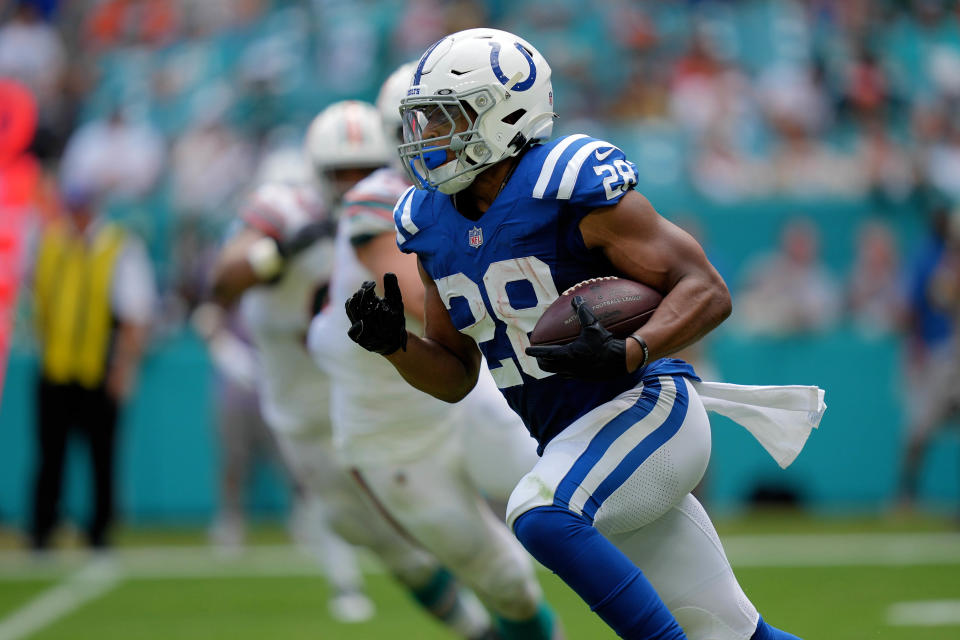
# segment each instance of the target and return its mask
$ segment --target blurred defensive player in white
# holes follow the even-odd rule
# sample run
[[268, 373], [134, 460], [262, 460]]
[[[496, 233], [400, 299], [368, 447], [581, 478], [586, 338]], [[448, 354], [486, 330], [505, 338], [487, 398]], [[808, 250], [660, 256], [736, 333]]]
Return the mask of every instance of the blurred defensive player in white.
[[[397, 375], [391, 364], [342, 337], [349, 325], [340, 305], [362, 282], [395, 272], [405, 296], [422, 300], [424, 293], [414, 258], [399, 252], [391, 214], [396, 200], [410, 186], [398, 169], [390, 165], [375, 172], [347, 192], [339, 219], [330, 308], [313, 321], [308, 342], [318, 364], [331, 375], [334, 441], [344, 460], [391, 516], [481, 598], [495, 616], [500, 636], [506, 640], [547, 640], [560, 637], [559, 627], [544, 600], [529, 558], [519, 543], [488, 506], [475, 480], [469, 477], [461, 432], [493, 431], [494, 437], [511, 438], [524, 432], [519, 419], [510, 412], [489, 375], [461, 406], [452, 406], [413, 389]], [[526, 438], [508, 443], [494, 454], [507, 483], [524, 475], [536, 460], [532, 441]], [[385, 112], [397, 114], [384, 120], [386, 130], [398, 131], [400, 86], [408, 85], [414, 68], [402, 68], [386, 82], [379, 102]], [[422, 305], [410, 304], [409, 325], [416, 326], [423, 322]], [[345, 163], [349, 158], [341, 158], [331, 162]]]
[[324, 300], [332, 266], [334, 220], [330, 212], [344, 190], [388, 159], [376, 110], [371, 118], [359, 103], [337, 103], [318, 115], [309, 128], [307, 153], [314, 169], [326, 175], [328, 152], [335, 148], [343, 162], [324, 190], [313, 184], [272, 182], [259, 186], [250, 196], [241, 214], [241, 226], [222, 248], [213, 273], [213, 299], [226, 309], [239, 301], [244, 322], [250, 330], [259, 355], [262, 414], [276, 434], [280, 450], [310, 504], [307, 529], [317, 537], [335, 594], [330, 603], [331, 614], [343, 621], [360, 621], [373, 614], [373, 605], [362, 593], [362, 580], [351, 549], [334, 536], [324, 535], [328, 525], [347, 542], [370, 548], [422, 606], [461, 637], [469, 639], [495, 638], [489, 616], [474, 595], [460, 586], [435, 559], [411, 542], [376, 509], [354, 479], [337, 462], [331, 445], [328, 380], [313, 364], [306, 349], [306, 335], [310, 320]]

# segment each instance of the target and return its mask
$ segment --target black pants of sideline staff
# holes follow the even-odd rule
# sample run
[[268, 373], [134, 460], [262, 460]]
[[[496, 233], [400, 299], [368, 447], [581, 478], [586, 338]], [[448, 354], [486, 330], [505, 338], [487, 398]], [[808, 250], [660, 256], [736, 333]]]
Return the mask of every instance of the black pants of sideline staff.
[[88, 542], [92, 547], [101, 548], [108, 545], [108, 535], [114, 512], [114, 457], [118, 409], [116, 401], [104, 388], [89, 389], [73, 384], [56, 384], [40, 379], [37, 390], [37, 466], [34, 486], [32, 520], [30, 534], [32, 547], [37, 550], [46, 549], [59, 518], [66, 447], [70, 432], [75, 431], [84, 436], [89, 446], [93, 481], [93, 507], [87, 528]]

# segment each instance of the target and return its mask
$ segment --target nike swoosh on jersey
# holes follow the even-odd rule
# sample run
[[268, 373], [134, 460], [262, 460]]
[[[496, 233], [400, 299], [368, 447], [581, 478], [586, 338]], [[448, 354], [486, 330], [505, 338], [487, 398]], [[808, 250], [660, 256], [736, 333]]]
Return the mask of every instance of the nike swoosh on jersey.
[[612, 153], [615, 147], [611, 147], [604, 152], [602, 154], [599, 149], [595, 151], [595, 156], [597, 160], [602, 162], [604, 160]]

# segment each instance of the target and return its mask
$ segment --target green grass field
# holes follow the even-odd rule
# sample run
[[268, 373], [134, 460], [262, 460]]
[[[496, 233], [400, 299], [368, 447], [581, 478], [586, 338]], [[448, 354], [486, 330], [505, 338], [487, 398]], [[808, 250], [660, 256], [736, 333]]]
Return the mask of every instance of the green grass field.
[[[59, 560], [35, 560], [11, 550], [0, 551], [0, 640], [28, 637], [42, 639], [144, 639], [269, 638], [358, 640], [369, 638], [440, 640], [453, 637], [417, 609], [402, 590], [373, 568], [367, 577], [369, 593], [378, 606], [378, 615], [368, 623], [347, 626], [331, 620], [326, 611], [327, 586], [307, 560], [283, 545], [279, 531], [258, 532], [247, 554], [223, 558], [205, 550], [201, 532], [131, 531], [124, 534], [117, 554], [90, 562], [83, 553], [69, 552]], [[777, 515], [720, 522], [721, 534], [742, 585], [767, 620], [808, 640], [955, 640], [960, 637], [960, 536], [949, 520], [919, 519], [878, 521], [849, 519], [822, 521]], [[615, 638], [556, 577], [541, 571], [543, 589], [563, 622], [569, 640]]]

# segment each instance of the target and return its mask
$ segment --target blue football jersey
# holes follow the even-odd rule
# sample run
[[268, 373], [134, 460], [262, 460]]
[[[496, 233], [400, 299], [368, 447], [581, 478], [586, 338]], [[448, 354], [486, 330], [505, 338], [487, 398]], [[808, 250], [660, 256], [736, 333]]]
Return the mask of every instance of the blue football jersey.
[[600, 251], [587, 249], [577, 225], [593, 209], [614, 204], [637, 184], [636, 168], [615, 145], [583, 135], [570, 135], [530, 148], [520, 159], [508, 181], [488, 210], [477, 220], [470, 220], [458, 212], [447, 194], [410, 188], [399, 200], [394, 212], [398, 244], [403, 252], [414, 252], [437, 286], [456, 328], [476, 340], [501, 391], [537, 440], [541, 451], [548, 441], [576, 419], [637, 384], [644, 375], [677, 374], [695, 376], [691, 367], [680, 360], [662, 359], [644, 369], [611, 381], [589, 381], [566, 378], [540, 370], [535, 358], [525, 354], [532, 329], [544, 311], [566, 289], [588, 278], [619, 274]]

